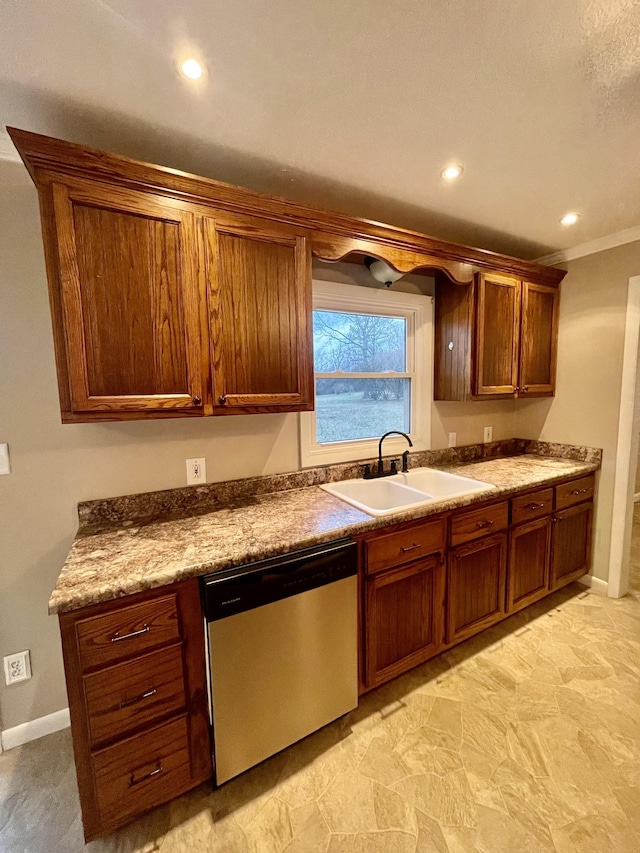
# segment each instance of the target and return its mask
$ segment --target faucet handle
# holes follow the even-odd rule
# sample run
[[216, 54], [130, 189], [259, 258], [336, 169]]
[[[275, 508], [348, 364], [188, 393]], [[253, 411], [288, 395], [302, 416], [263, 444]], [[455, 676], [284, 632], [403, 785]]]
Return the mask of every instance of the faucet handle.
[[362, 471], [363, 477], [363, 479], [370, 479], [372, 478], [371, 467], [370, 463], [367, 463], [360, 466]]
[[398, 463], [400, 460], [399, 458], [395, 458], [390, 460], [390, 473], [391, 475], [399, 473], [398, 472], [397, 467]]

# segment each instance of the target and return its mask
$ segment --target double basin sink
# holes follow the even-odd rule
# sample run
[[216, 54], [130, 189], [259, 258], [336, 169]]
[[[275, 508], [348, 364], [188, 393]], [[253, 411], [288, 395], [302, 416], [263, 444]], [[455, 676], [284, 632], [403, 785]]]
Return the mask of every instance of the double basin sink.
[[431, 468], [424, 467], [377, 479], [355, 479], [321, 485], [322, 489], [373, 516], [382, 516], [471, 494], [496, 489], [491, 484]]

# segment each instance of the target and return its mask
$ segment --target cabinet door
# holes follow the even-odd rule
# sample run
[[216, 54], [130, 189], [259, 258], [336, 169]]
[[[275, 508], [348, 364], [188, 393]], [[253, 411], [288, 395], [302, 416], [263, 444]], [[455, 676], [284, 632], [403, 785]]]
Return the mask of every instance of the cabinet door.
[[365, 628], [366, 642], [365, 659], [367, 687], [374, 687], [412, 668], [437, 653], [443, 644], [444, 600], [444, 570], [439, 557], [431, 557], [406, 567], [390, 569], [373, 576], [366, 581]]
[[475, 386], [474, 393], [478, 396], [514, 396], [517, 385], [517, 365], [519, 341], [520, 293], [520, 282], [516, 279], [506, 276], [494, 274], [479, 274], [477, 284], [478, 297], [475, 324]]
[[553, 516], [551, 571], [550, 589], [554, 590], [575, 580], [589, 572], [590, 567], [592, 528], [592, 514], [593, 504], [589, 502], [575, 506], [557, 513]]
[[507, 592], [507, 612], [518, 611], [548, 594], [550, 559], [551, 521], [548, 516], [511, 529], [510, 538]]
[[247, 217], [221, 215], [205, 219], [206, 262], [213, 358], [214, 404], [220, 412], [242, 409], [276, 411], [309, 410], [313, 408], [313, 377], [311, 319], [311, 258], [309, 237], [298, 229]]
[[452, 549], [449, 553], [447, 588], [447, 643], [453, 643], [472, 635], [498, 621], [505, 616], [506, 552], [506, 532]]
[[559, 291], [555, 288], [527, 282], [522, 283], [520, 364], [518, 396], [553, 396], [555, 388]]
[[131, 191], [101, 188], [92, 183], [79, 181], [70, 185], [53, 185], [53, 201], [72, 411], [113, 414], [130, 411], [187, 409], [202, 414], [201, 340], [199, 335], [196, 236], [193, 215], [169, 199]]

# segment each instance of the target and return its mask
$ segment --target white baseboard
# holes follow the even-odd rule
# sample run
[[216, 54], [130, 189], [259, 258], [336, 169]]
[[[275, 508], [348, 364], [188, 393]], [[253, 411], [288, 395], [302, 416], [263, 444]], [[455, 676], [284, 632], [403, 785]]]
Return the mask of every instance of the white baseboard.
[[69, 708], [66, 708], [53, 713], [2, 731], [0, 735], [2, 750], [8, 750], [44, 736], [61, 730], [70, 726]]
[[586, 574], [578, 579], [578, 583], [590, 588], [596, 593], [607, 596], [608, 594], [608, 582], [595, 577], [589, 574]]

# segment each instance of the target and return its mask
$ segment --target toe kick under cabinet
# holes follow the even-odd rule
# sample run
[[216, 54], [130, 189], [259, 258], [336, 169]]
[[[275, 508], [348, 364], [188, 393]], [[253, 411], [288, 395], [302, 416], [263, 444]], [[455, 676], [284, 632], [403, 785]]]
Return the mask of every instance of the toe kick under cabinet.
[[490, 502], [365, 534], [361, 537], [361, 692], [372, 689], [533, 603], [587, 573], [590, 567], [594, 486], [593, 473], [553, 486], [530, 489], [507, 500]]
[[194, 579], [61, 615], [60, 622], [79, 792], [86, 841], [107, 834], [147, 810], [175, 797], [212, 776], [207, 703], [203, 630], [198, 581]]

